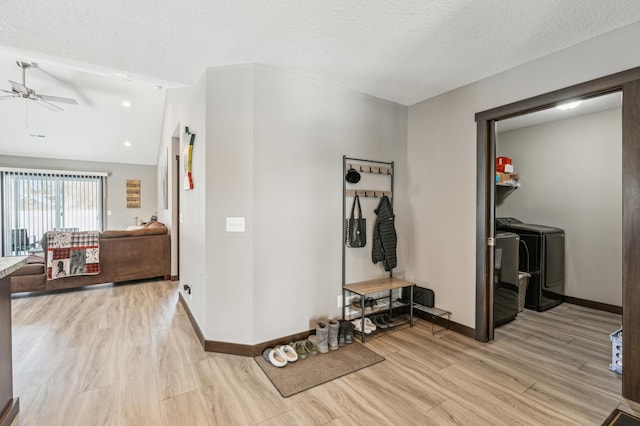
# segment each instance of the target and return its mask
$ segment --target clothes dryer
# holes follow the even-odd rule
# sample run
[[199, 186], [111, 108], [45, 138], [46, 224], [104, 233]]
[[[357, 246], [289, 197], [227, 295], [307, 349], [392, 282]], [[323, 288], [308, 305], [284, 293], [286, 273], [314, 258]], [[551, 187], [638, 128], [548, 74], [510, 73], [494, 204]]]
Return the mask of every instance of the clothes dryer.
[[519, 270], [531, 274], [525, 300], [525, 308], [543, 311], [558, 305], [564, 300], [565, 286], [564, 278], [565, 264], [565, 258], [564, 229], [540, 225], [523, 223], [516, 218], [496, 218], [496, 230], [517, 233], [520, 237], [519, 262]]

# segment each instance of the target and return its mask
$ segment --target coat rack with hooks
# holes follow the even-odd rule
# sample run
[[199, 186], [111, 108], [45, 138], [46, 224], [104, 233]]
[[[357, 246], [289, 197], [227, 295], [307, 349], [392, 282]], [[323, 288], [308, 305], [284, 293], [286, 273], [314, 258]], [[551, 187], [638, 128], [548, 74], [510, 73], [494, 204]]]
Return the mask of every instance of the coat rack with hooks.
[[[347, 157], [343, 155], [343, 177], [342, 181], [343, 193], [343, 201], [342, 206], [343, 216], [346, 209], [346, 198], [358, 196], [362, 197], [381, 198], [385, 195], [393, 200], [394, 184], [394, 162], [388, 162]], [[354, 169], [360, 173], [371, 173], [388, 177], [388, 181], [386, 185], [389, 189], [347, 189], [347, 185], [351, 185], [346, 180], [345, 176], [350, 169]], [[346, 254], [344, 240], [346, 229], [343, 219], [343, 230], [341, 239], [342, 249], [342, 284], [346, 286]], [[389, 278], [393, 277], [392, 272], [389, 272]]]
[[393, 175], [393, 165], [390, 163], [382, 163], [385, 164], [390, 164], [392, 165], [387, 167], [352, 163], [346, 163], [346, 170], [353, 169], [361, 173], [367, 173], [387, 175]]
[[364, 190], [366, 189], [361, 190], [347, 189], [344, 194], [348, 197], [353, 197], [357, 195], [360, 197], [371, 198], [381, 198], [382, 196], [386, 196], [393, 199], [393, 194], [391, 191], [369, 190]]
[[[341, 236], [342, 256], [342, 319], [359, 320], [361, 329], [365, 330], [365, 317], [373, 312], [366, 312], [365, 305], [365, 297], [373, 295], [383, 301], [387, 301], [386, 308], [376, 308], [383, 312], [387, 312], [393, 317], [393, 310], [398, 307], [393, 299], [393, 292], [408, 287], [413, 287], [414, 283], [393, 277], [393, 272], [389, 271], [389, 278], [376, 279], [353, 283], [346, 283], [346, 272], [347, 264], [345, 238], [346, 227], [345, 222], [345, 217], [347, 205], [347, 197], [381, 198], [386, 196], [393, 200], [394, 182], [394, 162], [386, 162], [353, 158], [343, 157], [343, 201], [342, 205], [343, 231]], [[359, 189], [351, 188], [347, 189], [347, 185], [357, 183], [361, 180], [356, 176], [356, 180], [347, 180], [347, 176], [352, 168], [359, 173], [366, 173], [376, 175], [381, 175], [385, 178], [372, 177], [368, 182], [387, 187], [387, 189]], [[406, 318], [398, 324], [407, 323], [413, 327], [413, 291], [409, 290], [410, 301], [407, 307], [408, 311], [408, 319]], [[359, 300], [360, 309], [351, 304], [351, 300]], [[365, 342], [365, 333], [360, 333], [362, 342]], [[347, 304], [349, 304], [349, 315], [347, 315]], [[370, 227], [368, 233], [373, 237]], [[362, 250], [360, 247], [355, 250]]]

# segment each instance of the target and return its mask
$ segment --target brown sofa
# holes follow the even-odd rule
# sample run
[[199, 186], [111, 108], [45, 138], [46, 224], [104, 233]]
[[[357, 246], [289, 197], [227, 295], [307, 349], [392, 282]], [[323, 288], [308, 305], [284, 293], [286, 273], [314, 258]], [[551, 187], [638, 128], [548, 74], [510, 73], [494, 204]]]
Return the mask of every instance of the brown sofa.
[[46, 238], [42, 240], [45, 257], [29, 256], [29, 263], [14, 273], [11, 279], [11, 289], [12, 293], [72, 288], [95, 284], [162, 277], [166, 280], [170, 278], [171, 269], [170, 254], [170, 237], [166, 226], [157, 222], [153, 222], [140, 229], [128, 231], [113, 230], [101, 232], [99, 240], [100, 254], [100, 273], [96, 275], [89, 275], [73, 276], [48, 280], [46, 278], [46, 257], [47, 253]]

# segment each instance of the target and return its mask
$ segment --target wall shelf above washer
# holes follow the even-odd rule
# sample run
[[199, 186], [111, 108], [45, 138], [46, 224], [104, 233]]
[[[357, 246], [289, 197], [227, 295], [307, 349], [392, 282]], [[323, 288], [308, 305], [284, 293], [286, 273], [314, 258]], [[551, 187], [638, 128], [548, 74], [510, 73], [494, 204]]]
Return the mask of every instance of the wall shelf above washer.
[[496, 186], [499, 187], [506, 187], [515, 189], [520, 187], [520, 183], [518, 182], [496, 182]]

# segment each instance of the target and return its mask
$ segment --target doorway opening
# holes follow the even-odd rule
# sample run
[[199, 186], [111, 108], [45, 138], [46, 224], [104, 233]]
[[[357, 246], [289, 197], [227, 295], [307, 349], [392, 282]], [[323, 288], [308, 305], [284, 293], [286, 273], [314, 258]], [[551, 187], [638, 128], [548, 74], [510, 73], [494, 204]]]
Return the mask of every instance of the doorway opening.
[[495, 210], [496, 244], [494, 248], [494, 325], [498, 326], [515, 319], [524, 307], [539, 311], [551, 309], [565, 301], [597, 309], [622, 314], [622, 296], [622, 181], [621, 91], [573, 103], [572, 109], [552, 108], [496, 122], [496, 201]]
[[498, 121], [553, 107], [573, 100], [593, 98], [605, 94], [621, 91], [623, 95], [622, 118], [622, 244], [623, 261], [621, 270], [623, 286], [623, 320], [624, 336], [622, 353], [624, 367], [622, 396], [640, 402], [640, 359], [624, 356], [640, 352], [640, 288], [637, 284], [640, 274], [640, 247], [634, 242], [640, 239], [640, 122], [640, 67], [486, 111], [476, 114], [478, 144], [477, 149], [477, 178], [476, 293], [476, 340], [485, 341], [494, 339], [493, 314], [494, 293], [493, 288], [495, 259], [494, 249], [496, 232], [494, 207], [496, 199], [495, 176], [496, 140], [495, 126]]

